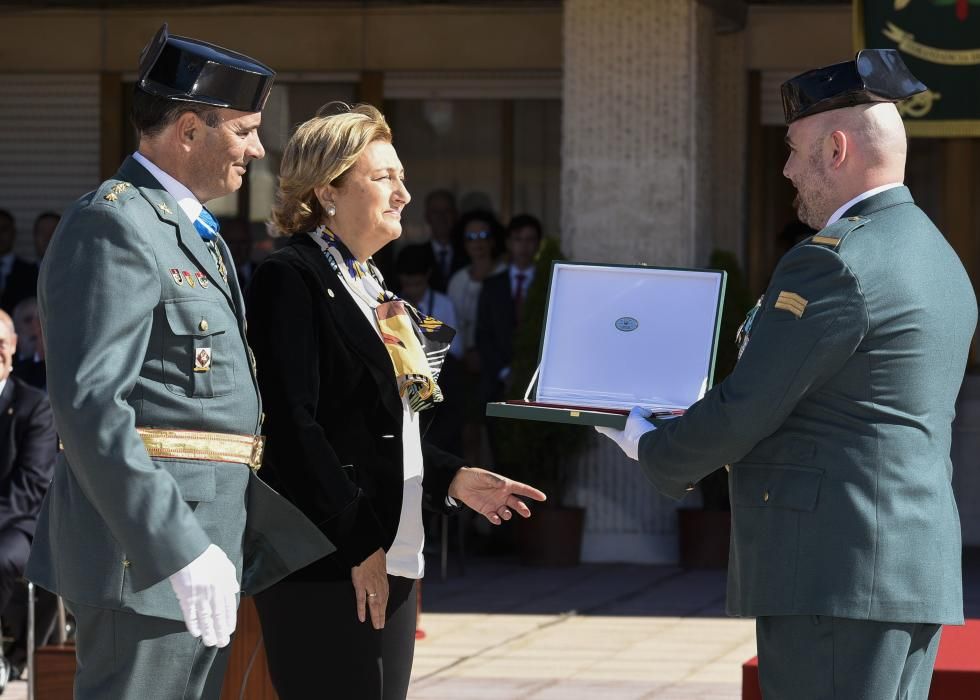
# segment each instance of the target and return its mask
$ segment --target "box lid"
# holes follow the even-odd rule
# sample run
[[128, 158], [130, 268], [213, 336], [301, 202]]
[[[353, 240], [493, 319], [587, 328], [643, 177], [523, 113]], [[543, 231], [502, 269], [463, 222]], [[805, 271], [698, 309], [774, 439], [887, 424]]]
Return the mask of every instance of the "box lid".
[[553, 265], [540, 356], [535, 400], [543, 403], [628, 409], [637, 405], [655, 409], [685, 409], [702, 397], [711, 386], [726, 276], [724, 271], [557, 262]]

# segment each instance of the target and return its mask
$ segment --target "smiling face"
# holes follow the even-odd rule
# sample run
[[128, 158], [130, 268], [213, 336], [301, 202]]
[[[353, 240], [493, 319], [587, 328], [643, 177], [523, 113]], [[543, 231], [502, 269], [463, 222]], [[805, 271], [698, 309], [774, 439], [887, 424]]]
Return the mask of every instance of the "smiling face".
[[793, 204], [799, 220], [816, 230], [821, 230], [837, 207], [829, 167], [833, 145], [829, 136], [819, 129], [819, 122], [810, 117], [810, 123], [806, 118], [792, 123], [789, 127], [785, 140], [790, 152], [783, 170], [783, 175], [790, 180], [798, 193]]
[[325, 221], [331, 230], [347, 245], [359, 260], [364, 260], [401, 235], [401, 213], [411, 198], [406, 186], [404, 169], [392, 144], [384, 141], [374, 141], [367, 146], [347, 173], [343, 175], [338, 186], [329, 185], [317, 190], [317, 195], [326, 210], [332, 205], [337, 213]]
[[258, 134], [258, 129], [261, 122], [261, 113], [250, 113], [227, 109], [219, 109], [215, 111], [218, 118], [216, 126], [210, 126], [197, 115], [191, 115], [196, 122], [191, 140], [186, 143], [192, 144], [187, 171], [194, 183], [185, 183], [202, 203], [221, 197], [236, 191], [241, 187], [248, 163], [256, 159], [261, 159], [265, 153]]

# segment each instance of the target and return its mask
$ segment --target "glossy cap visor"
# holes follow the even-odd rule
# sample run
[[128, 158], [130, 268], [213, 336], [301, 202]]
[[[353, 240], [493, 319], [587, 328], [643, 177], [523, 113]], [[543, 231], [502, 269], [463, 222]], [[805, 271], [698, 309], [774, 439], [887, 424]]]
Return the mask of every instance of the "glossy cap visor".
[[263, 64], [247, 56], [204, 42], [188, 38], [168, 35], [165, 24], [142, 55], [138, 85], [144, 92], [168, 99], [197, 103], [247, 112], [262, 111], [274, 81], [275, 72]]
[[785, 123], [789, 124], [803, 117], [835, 109], [876, 102], [898, 102], [928, 89], [911, 73], [895, 49], [868, 49], [858, 53], [854, 61], [840, 63], [806, 72], [791, 79], [781, 86]]

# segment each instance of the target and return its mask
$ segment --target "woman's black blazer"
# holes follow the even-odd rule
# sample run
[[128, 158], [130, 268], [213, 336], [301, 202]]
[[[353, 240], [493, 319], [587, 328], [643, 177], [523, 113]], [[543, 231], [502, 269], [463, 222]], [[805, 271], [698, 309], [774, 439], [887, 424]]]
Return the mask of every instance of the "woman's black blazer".
[[[247, 335], [256, 360], [258, 381], [265, 412], [264, 432], [267, 442], [261, 477], [314, 521], [337, 548], [337, 552], [291, 575], [292, 580], [333, 580], [350, 577], [350, 569], [380, 547], [388, 551], [398, 528], [403, 494], [403, 406], [397, 390], [392, 363], [377, 333], [309, 235], [298, 235], [258, 266], [248, 289]], [[444, 512], [449, 484], [463, 461], [423, 442], [424, 506]], [[421, 413], [423, 434], [430, 420], [435, 408]]]

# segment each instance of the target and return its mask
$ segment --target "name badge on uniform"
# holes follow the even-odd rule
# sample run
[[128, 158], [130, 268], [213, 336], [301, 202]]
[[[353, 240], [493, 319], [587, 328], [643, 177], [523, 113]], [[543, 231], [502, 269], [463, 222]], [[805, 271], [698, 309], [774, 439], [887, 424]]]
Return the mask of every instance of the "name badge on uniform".
[[194, 372], [206, 372], [210, 371], [212, 362], [212, 352], [211, 348], [200, 348], [196, 349]]

